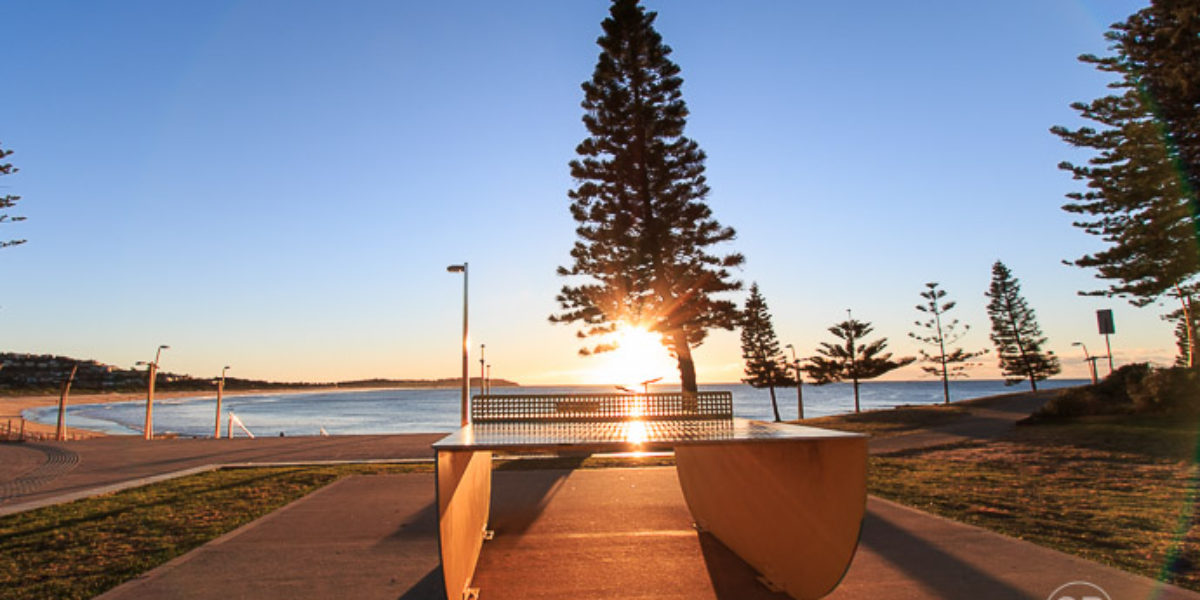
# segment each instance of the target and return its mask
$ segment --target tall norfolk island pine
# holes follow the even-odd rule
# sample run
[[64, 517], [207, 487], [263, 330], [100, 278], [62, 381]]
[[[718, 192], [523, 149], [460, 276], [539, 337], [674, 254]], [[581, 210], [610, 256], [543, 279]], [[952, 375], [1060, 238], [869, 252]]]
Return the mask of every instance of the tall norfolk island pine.
[[[6, 194], [0, 196], [0, 210], [5, 209], [13, 208], [21, 196]], [[0, 223], [20, 222], [26, 218], [22, 216], [11, 216], [6, 213], [0, 213]], [[10, 163], [0, 163], [0, 175], [10, 175], [19, 171]], [[22, 244], [26, 240], [16, 240], [0, 241], [0, 248]], [[0, 146], [0, 162], [14, 152], [13, 151], [4, 149]]]
[[[549, 318], [553, 322], [578, 322], [580, 338], [611, 335], [620, 324], [642, 327], [660, 334], [678, 362], [683, 392], [697, 391], [691, 348], [702, 343], [711, 328], [733, 329], [739, 312], [735, 303], [713, 295], [742, 288], [728, 270], [744, 263], [741, 254], [714, 255], [710, 247], [734, 239], [735, 230], [718, 224], [704, 200], [709, 190], [704, 174], [705, 156], [695, 141], [683, 136], [688, 111], [680, 92], [680, 68], [668, 59], [670, 51], [653, 27], [656, 14], [647, 12], [634, 0], [614, 0], [597, 44], [602, 48], [591, 80], [584, 83], [583, 121], [590, 135], [575, 149], [579, 157], [569, 164], [577, 186], [568, 193], [578, 238], [571, 251], [573, 265], [558, 268], [559, 275], [586, 278], [581, 284], [564, 286], [556, 298], [562, 310]], [[612, 349], [613, 345], [602, 343], [579, 351], [584, 354]]]
[[848, 380], [853, 381], [855, 413], [860, 412], [859, 384], [861, 380], [874, 378], [915, 361], [915, 357], [905, 357], [892, 360], [892, 354], [884, 352], [888, 340], [884, 337], [866, 344], [859, 342], [873, 331], [872, 324], [851, 318], [828, 329], [840, 341], [833, 344], [823, 342], [817, 350], [818, 355], [812, 357], [807, 371], [818, 386]]
[[913, 324], [923, 329], [923, 333], [910, 332], [909, 336], [915, 340], [935, 348], [937, 353], [929, 353], [922, 349], [918, 349], [921, 361], [928, 364], [921, 366], [922, 370], [930, 374], [941, 377], [943, 383], [944, 401], [948, 405], [950, 399], [948, 382], [950, 378], [967, 376], [965, 370], [978, 364], [969, 362], [987, 351], [968, 352], [959, 347], [947, 351], [947, 345], [951, 345], [963, 337], [969, 329], [969, 325], [960, 325], [957, 319], [944, 321], [947, 312], [957, 306], [955, 301], [943, 301], [948, 294], [938, 287], [938, 282], [925, 283], [927, 289], [919, 295], [926, 301], [914, 308], [930, 317], [927, 321], [915, 321]]
[[774, 387], [789, 387], [795, 385], [795, 381], [789, 377], [787, 365], [775, 333], [767, 305], [756, 284], [752, 284], [741, 319], [741, 343], [746, 377], [741, 381], [756, 388], [768, 387], [775, 421], [781, 421]]
[[1084, 55], [1079, 60], [1119, 79], [1108, 87], [1117, 91], [1088, 103], [1076, 102], [1071, 107], [1098, 127], [1055, 127], [1050, 130], [1071, 145], [1097, 152], [1084, 166], [1063, 162], [1059, 166], [1087, 184], [1087, 191], [1066, 194], [1071, 201], [1062, 209], [1085, 217], [1073, 225], [1108, 242], [1109, 247], [1070, 262], [1077, 266], [1097, 269], [1097, 277], [1109, 281], [1109, 289], [1082, 293], [1125, 297], [1136, 306], [1145, 306], [1164, 296], [1174, 296], [1180, 304], [1177, 322], [1184, 327], [1189, 365], [1198, 352], [1192, 301], [1200, 274], [1200, 254], [1197, 242], [1200, 222], [1200, 86], [1200, 5], [1193, 0], [1155, 0], [1105, 35], [1116, 54], [1104, 57]]
[[998, 261], [993, 265], [993, 276], [989, 290], [984, 294], [990, 301], [987, 308], [992, 324], [991, 338], [996, 347], [1000, 368], [1006, 379], [1006, 384], [1012, 385], [1027, 378], [1033, 391], [1037, 391], [1036, 382], [1059, 373], [1061, 369], [1058, 358], [1052, 352], [1041, 349], [1047, 341], [1036, 321], [1036, 316], [1020, 293], [1019, 282], [1002, 262]]

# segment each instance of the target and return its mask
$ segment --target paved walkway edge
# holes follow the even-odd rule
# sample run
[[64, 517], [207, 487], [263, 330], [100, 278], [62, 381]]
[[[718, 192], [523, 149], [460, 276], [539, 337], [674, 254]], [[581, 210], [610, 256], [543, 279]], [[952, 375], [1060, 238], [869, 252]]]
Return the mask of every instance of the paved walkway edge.
[[196, 550], [201, 548], [218, 546], [244, 533], [261, 525], [269, 520], [277, 518], [303, 501], [336, 488], [347, 480], [344, 478], [313, 491], [269, 513], [242, 525], [237, 528], [200, 545], [150, 570], [124, 581], [94, 598], [94, 600], [102, 600], [114, 593], [114, 591], [132, 582], [151, 579], [163, 576], [194, 558], [197, 554]]

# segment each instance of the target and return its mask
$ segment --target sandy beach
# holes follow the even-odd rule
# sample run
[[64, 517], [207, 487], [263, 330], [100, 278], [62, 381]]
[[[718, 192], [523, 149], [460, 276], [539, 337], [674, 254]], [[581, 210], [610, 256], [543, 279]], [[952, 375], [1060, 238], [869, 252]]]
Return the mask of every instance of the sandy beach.
[[[59, 395], [29, 395], [23, 396], [0, 397], [0, 437], [6, 430], [10, 423], [14, 434], [20, 429], [22, 420], [21, 411], [32, 408], [58, 405]], [[145, 402], [146, 398], [145, 391], [131, 393], [107, 393], [73, 394], [68, 398], [68, 414], [72, 405], [123, 402]], [[322, 388], [293, 388], [262, 390], [241, 390], [223, 393], [225, 398], [266, 393], [277, 394], [308, 393], [328, 391], [338, 389], [333, 387]], [[24, 423], [26, 435], [36, 437], [53, 436], [57, 427], [53, 424], [42, 424], [27, 420]], [[155, 399], [192, 398], [216, 397], [215, 392], [187, 391], [173, 391], [171, 392], [156, 392]], [[84, 439], [105, 436], [109, 434], [78, 428], [68, 427], [68, 439]]]

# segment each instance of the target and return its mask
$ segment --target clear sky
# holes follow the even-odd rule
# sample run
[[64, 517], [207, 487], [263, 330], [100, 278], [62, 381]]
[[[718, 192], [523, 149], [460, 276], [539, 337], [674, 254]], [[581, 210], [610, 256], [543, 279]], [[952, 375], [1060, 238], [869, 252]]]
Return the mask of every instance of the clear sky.
[[[606, 1], [434, 2], [209, 1], [200, 3], [6, 2], [0, 27], [5, 50], [0, 91], [0, 140], [21, 173], [0, 179], [1, 192], [20, 194], [24, 223], [0, 226], [3, 238], [25, 237], [29, 243], [0, 252], [0, 349], [93, 358], [125, 367], [151, 358], [157, 344], [169, 344], [163, 369], [212, 376], [228, 363], [237, 376], [289, 380], [456, 376], [460, 367], [461, 277], [444, 270], [451, 262], [471, 263], [472, 371], [482, 341], [495, 375], [529, 383], [605, 382], [600, 359], [579, 357], [573, 328], [548, 324], [574, 235], [566, 192], [572, 185], [567, 166], [583, 136], [580, 84], [592, 74]], [[1056, 163], [1085, 159], [1047, 131], [1053, 124], [1079, 125], [1068, 103], [1102, 96], [1107, 79], [1074, 58], [1082, 52], [1105, 52], [1104, 30], [1146, 3], [1121, 0], [929, 1], [925, 3], [648, 1], [685, 80], [684, 96], [692, 112], [687, 132], [706, 152], [714, 215], [740, 234], [728, 248], [748, 256], [741, 279], [761, 284], [781, 339], [809, 355], [847, 308], [876, 327], [899, 355], [916, 352], [908, 337], [924, 282], [937, 280], [959, 303], [956, 316], [973, 326], [964, 346], [989, 347], [984, 297], [993, 260], [1003, 259], [1017, 276], [1068, 376], [1086, 373], [1075, 340], [1102, 354], [1093, 310], [1114, 308], [1116, 361], [1171, 361], [1175, 345], [1162, 309], [1075, 295], [1096, 285], [1089, 272], [1060, 263], [1101, 247], [1060, 210], [1064, 193], [1080, 188]], [[742, 375], [737, 335], [720, 331], [696, 353], [700, 382], [734, 381]], [[678, 378], [666, 356], [646, 374]], [[974, 376], [997, 376], [993, 357]], [[922, 378], [913, 366], [893, 378]]]

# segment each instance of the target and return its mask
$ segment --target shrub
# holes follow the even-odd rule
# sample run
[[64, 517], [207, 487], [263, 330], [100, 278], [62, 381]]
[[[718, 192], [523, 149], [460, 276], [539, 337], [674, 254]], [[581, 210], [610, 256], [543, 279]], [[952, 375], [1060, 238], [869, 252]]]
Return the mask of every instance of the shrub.
[[1094, 415], [1117, 414], [1128, 414], [1138, 410], [1128, 390], [1132, 387], [1138, 387], [1153, 369], [1146, 363], [1135, 363], [1119, 368], [1097, 384], [1062, 390], [1031, 416], [1033, 420], [1067, 418]]
[[1200, 414], [1200, 370], [1184, 367], [1173, 367], [1162, 369], [1154, 369], [1138, 381], [1130, 381], [1126, 390], [1132, 402], [1134, 411], [1138, 413]]

